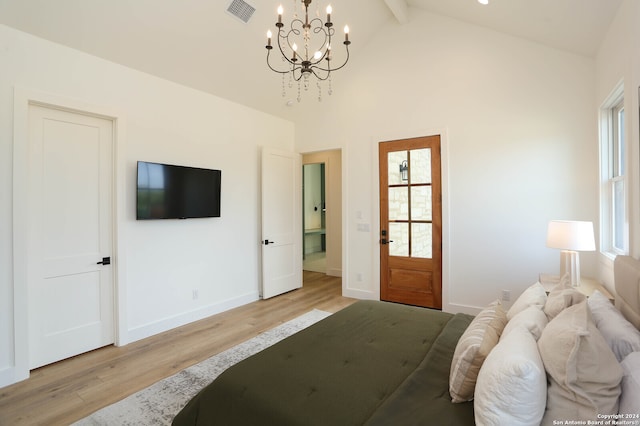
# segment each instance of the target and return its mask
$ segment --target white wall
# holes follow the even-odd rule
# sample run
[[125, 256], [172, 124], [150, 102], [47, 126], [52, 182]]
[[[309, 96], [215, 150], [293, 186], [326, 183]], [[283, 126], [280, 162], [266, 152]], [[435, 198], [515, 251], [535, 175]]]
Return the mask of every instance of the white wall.
[[[444, 310], [473, 312], [499, 296], [501, 289], [511, 289], [514, 298], [527, 286], [536, 281], [539, 273], [559, 273], [559, 252], [545, 247], [547, 223], [553, 219], [597, 220], [597, 128], [595, 108], [595, 65], [593, 59], [571, 54], [422, 11], [412, 10], [410, 23], [402, 26], [393, 22], [378, 31], [378, 37], [352, 55], [353, 60], [333, 77], [334, 94], [318, 104], [311, 95], [294, 111], [296, 129], [323, 129], [319, 131], [296, 132], [297, 151], [312, 151], [337, 146], [342, 147], [345, 181], [344, 208], [346, 229], [345, 292], [351, 296], [379, 298], [379, 224], [377, 174], [377, 142], [436, 133], [443, 134], [444, 271], [443, 296]], [[594, 252], [582, 254], [583, 275], [594, 276], [596, 272]], [[371, 232], [358, 231], [359, 225], [370, 225]]]
[[[639, 155], [640, 127], [638, 111], [639, 107], [638, 101], [640, 82], [640, 17], [640, 3], [635, 0], [624, 0], [598, 52], [596, 60], [596, 108], [600, 108], [606, 99], [621, 81], [624, 85], [624, 99], [626, 116], [628, 186], [627, 191], [629, 209], [628, 214], [630, 242], [629, 246], [630, 254], [636, 257], [640, 256], [640, 208]], [[599, 259], [599, 278], [613, 291], [613, 261], [608, 257], [602, 254]]]
[[[259, 159], [261, 145], [292, 151], [294, 143], [294, 127], [292, 123], [230, 102], [51, 43], [0, 25], [0, 210], [0, 387], [15, 380], [14, 334], [12, 233], [14, 86], [115, 111], [126, 127], [118, 141], [116, 198], [120, 204], [118, 226], [120, 299], [126, 303], [121, 307], [120, 342], [125, 343], [258, 299], [260, 262], [260, 176]], [[135, 169], [137, 160], [143, 160], [222, 169], [222, 217], [213, 219], [135, 221]], [[192, 296], [194, 288], [198, 290], [199, 298], [195, 301]]]

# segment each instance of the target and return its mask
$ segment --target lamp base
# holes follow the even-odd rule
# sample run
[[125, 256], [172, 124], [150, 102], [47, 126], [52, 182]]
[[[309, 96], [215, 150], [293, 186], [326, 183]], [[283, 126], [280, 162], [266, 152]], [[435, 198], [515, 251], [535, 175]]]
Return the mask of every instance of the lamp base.
[[561, 250], [560, 270], [560, 274], [561, 280], [566, 274], [568, 277], [568, 279], [572, 287], [577, 287], [580, 283], [580, 270], [579, 253], [575, 251], [565, 250]]

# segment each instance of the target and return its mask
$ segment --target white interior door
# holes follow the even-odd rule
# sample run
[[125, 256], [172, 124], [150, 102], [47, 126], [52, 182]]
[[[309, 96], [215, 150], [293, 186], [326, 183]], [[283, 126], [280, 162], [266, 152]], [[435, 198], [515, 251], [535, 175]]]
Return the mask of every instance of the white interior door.
[[302, 286], [302, 246], [301, 161], [300, 155], [293, 153], [264, 149], [262, 153], [262, 298], [266, 299], [298, 288]]
[[29, 365], [31, 369], [110, 344], [114, 342], [114, 318], [112, 265], [97, 264], [112, 255], [112, 172], [113, 124], [110, 120], [34, 105], [29, 106], [28, 249], [27, 262], [29, 337]]

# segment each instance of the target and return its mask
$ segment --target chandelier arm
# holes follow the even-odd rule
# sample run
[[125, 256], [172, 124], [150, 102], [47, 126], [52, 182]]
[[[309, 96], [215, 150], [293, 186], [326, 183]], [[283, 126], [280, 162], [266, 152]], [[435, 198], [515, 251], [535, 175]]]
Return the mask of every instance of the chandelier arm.
[[[288, 41], [288, 34], [287, 35], [287, 36], [281, 35], [282, 31], [283, 30], [279, 29], [277, 38], [278, 44], [277, 42], [278, 47], [283, 59], [285, 59], [290, 65], [295, 66], [296, 62], [292, 61], [287, 55], [284, 50], [281, 43], [281, 39], [286, 40], [287, 40], [287, 44], [292, 50], [293, 51], [292, 47], [289, 45]], [[293, 32], [293, 28], [287, 32], [289, 33]], [[296, 34], [295, 31], [294, 34]]]
[[[291, 70], [291, 73], [294, 80], [298, 82], [302, 79], [303, 75], [303, 74], [301, 71], [301, 67], [296, 67]], [[296, 78], [296, 71], [299, 71], [299, 74]]]
[[[285, 32], [282, 28], [279, 29], [278, 34], [278, 44], [283, 55], [286, 56], [280, 44], [280, 39], [285, 40], [288, 47], [293, 51], [293, 47], [290, 42], [290, 35], [293, 34], [297, 37], [300, 37], [304, 29], [304, 22], [299, 19], [295, 19], [291, 22], [289, 30]], [[296, 24], [300, 26], [300, 28], [296, 28]]]
[[322, 34], [324, 36], [324, 40], [320, 43], [313, 43], [317, 46], [319, 46], [318, 51], [322, 51], [324, 47], [324, 51], [322, 57], [315, 62], [313, 62], [314, 65], [321, 62], [328, 54], [330, 49], [326, 47], [331, 45], [332, 36], [336, 31], [331, 27], [325, 27], [322, 22], [321, 18], [315, 18], [310, 22], [318, 21], [315, 27], [310, 27], [310, 30], [316, 35]]
[[313, 63], [315, 65], [319, 63], [323, 60], [329, 55], [330, 51], [331, 50], [325, 46], [331, 46], [331, 40], [332, 34], [329, 30], [329, 32], [323, 28], [321, 28], [315, 33], [317, 34], [321, 32], [324, 34], [324, 40], [319, 50], [320, 50], [320, 52], [323, 47], [325, 48], [322, 57], [317, 60], [317, 61]]
[[[321, 64], [323, 60], [327, 60], [325, 59], [330, 56], [330, 49], [326, 49], [323, 53], [322, 51], [322, 56], [318, 59], [315, 61], [311, 61], [311, 65], [316, 67], [321, 68], [318, 64]], [[330, 36], [328, 39], [330, 44]]]
[[322, 20], [318, 17], [316, 17], [309, 21], [309, 28], [313, 30], [314, 34], [320, 31], [325, 29], [325, 26]]
[[350, 55], [349, 54], [349, 49], [347, 44], [346, 47], [346, 51], [347, 55], [343, 64], [338, 67], [334, 68], [324, 68], [320, 66], [314, 64], [313, 68], [316, 68], [326, 72], [331, 72], [339, 70], [344, 67], [347, 63], [349, 59]]
[[316, 69], [319, 69], [323, 71], [327, 71], [317, 66], [312, 66], [310, 69], [313, 74], [317, 79], [321, 81], [325, 81], [329, 78], [330, 74], [330, 72], [327, 72], [326, 76], [324, 78], [319, 75], [316, 71]]
[[[290, 25], [290, 29], [287, 32], [287, 36], [284, 38], [288, 38], [288, 34], [292, 33], [293, 32], [296, 36], [300, 36], [304, 28], [304, 22], [299, 19], [293, 19]], [[300, 28], [296, 28], [296, 25], [299, 25]], [[286, 32], [283, 30], [279, 30], [283, 33]]]
[[270, 49], [268, 49], [267, 52], [267, 56], [266, 61], [269, 68], [273, 71], [280, 74], [286, 74], [290, 72], [290, 70], [282, 71], [276, 69], [272, 66], [271, 65], [269, 61], [270, 53]]

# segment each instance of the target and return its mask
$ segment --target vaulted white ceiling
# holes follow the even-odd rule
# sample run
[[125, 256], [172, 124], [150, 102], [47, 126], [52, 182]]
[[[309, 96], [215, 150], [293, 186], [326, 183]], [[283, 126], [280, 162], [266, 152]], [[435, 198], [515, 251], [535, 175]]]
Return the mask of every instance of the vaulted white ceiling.
[[[226, 12], [231, 0], [59, 0], [0, 0], [0, 23], [103, 58], [274, 114], [274, 103], [281, 107], [280, 78], [266, 69], [265, 61], [266, 30], [274, 27], [277, 6], [282, 1], [286, 14], [293, 9], [294, 0], [245, 0], [257, 9], [247, 25]], [[339, 29], [347, 22], [351, 29], [352, 55], [356, 55], [382, 25], [400, 25], [410, 19], [413, 10], [420, 9], [479, 25], [553, 47], [588, 56], [594, 55], [622, 0], [490, 0], [490, 5], [482, 6], [475, 0], [330, 0], [333, 7], [333, 19]], [[315, 0], [310, 7], [322, 10], [329, 0]]]
[[455, 18], [557, 48], [589, 56], [594, 56], [607, 29], [623, 0], [491, 0], [488, 6], [479, 5], [476, 0], [407, 0], [410, 6]]

